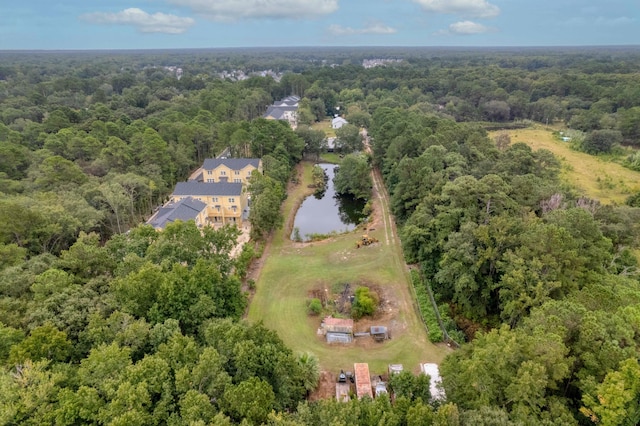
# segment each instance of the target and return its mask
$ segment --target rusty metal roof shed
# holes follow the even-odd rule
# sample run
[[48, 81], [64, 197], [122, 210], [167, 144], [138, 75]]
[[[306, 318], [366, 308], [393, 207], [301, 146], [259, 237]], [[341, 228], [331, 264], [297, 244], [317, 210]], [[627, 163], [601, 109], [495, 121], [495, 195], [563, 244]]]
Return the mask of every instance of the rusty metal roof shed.
[[357, 397], [360, 399], [366, 396], [373, 399], [373, 395], [371, 383], [371, 379], [369, 371], [368, 363], [354, 363], [355, 380]]

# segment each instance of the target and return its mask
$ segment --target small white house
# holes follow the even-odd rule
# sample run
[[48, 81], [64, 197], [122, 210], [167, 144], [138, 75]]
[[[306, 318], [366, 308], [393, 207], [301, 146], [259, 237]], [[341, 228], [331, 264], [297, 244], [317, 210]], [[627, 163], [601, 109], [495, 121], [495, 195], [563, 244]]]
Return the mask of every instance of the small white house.
[[342, 127], [343, 125], [348, 124], [347, 120], [339, 116], [336, 116], [332, 121], [332, 128], [334, 129], [338, 129]]

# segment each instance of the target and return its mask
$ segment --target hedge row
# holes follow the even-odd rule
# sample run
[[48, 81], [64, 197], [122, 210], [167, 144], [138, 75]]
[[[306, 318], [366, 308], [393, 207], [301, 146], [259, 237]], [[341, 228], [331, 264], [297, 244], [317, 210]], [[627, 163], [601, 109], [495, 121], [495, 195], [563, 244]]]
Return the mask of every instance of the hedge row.
[[438, 323], [437, 318], [426, 288], [420, 277], [419, 271], [412, 270], [411, 275], [413, 286], [415, 290], [416, 297], [420, 312], [428, 330], [428, 337], [431, 342], [439, 342], [443, 341], [443, 333]]

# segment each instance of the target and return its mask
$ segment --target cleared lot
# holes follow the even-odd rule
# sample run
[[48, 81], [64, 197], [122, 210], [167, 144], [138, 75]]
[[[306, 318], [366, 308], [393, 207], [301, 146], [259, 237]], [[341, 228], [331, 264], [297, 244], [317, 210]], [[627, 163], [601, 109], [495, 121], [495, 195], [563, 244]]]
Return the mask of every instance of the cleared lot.
[[[436, 346], [428, 341], [425, 328], [416, 313], [410, 291], [408, 274], [395, 233], [387, 211], [382, 206], [387, 206], [383, 187], [375, 193], [374, 218], [368, 227], [376, 229], [368, 233], [381, 242], [356, 250], [356, 242], [361, 236], [362, 230], [336, 236], [320, 242], [308, 243], [297, 243], [288, 239], [295, 209], [309, 189], [311, 163], [306, 163], [300, 172], [300, 184], [291, 189], [284, 207], [289, 225], [275, 234], [256, 282], [256, 292], [251, 302], [248, 316], [251, 321], [263, 321], [266, 326], [277, 331], [286, 344], [297, 352], [311, 352], [319, 358], [322, 369], [334, 371], [357, 362], [368, 362], [372, 373], [385, 372], [389, 363], [403, 363], [406, 369], [418, 371], [420, 362], [440, 362], [450, 350], [444, 346]], [[381, 343], [359, 338], [351, 345], [327, 345], [317, 332], [321, 317], [309, 317], [306, 310], [306, 300], [319, 289], [331, 289], [343, 283], [372, 285], [379, 289], [385, 300], [384, 308], [373, 321], [356, 323], [356, 331], [377, 322], [390, 328], [392, 338]]]

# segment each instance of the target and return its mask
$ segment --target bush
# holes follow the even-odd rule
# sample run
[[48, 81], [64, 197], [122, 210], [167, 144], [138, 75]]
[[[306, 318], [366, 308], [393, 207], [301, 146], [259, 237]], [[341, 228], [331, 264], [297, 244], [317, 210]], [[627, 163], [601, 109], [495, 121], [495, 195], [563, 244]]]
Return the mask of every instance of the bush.
[[581, 146], [581, 150], [587, 153], [598, 155], [596, 154], [610, 153], [614, 145], [620, 144], [623, 140], [622, 135], [619, 131], [611, 130], [595, 130], [587, 135], [582, 142]]
[[373, 315], [377, 309], [379, 301], [377, 296], [374, 292], [373, 294], [368, 287], [358, 287], [355, 291], [355, 296], [351, 311], [353, 319], [358, 319], [364, 316], [369, 315]]
[[302, 242], [302, 238], [300, 234], [300, 231], [298, 227], [294, 227], [293, 234], [293, 241], [298, 242]]
[[322, 311], [322, 304], [319, 298], [314, 298], [310, 300], [309, 300], [307, 304], [308, 312], [311, 315], [319, 315]]

